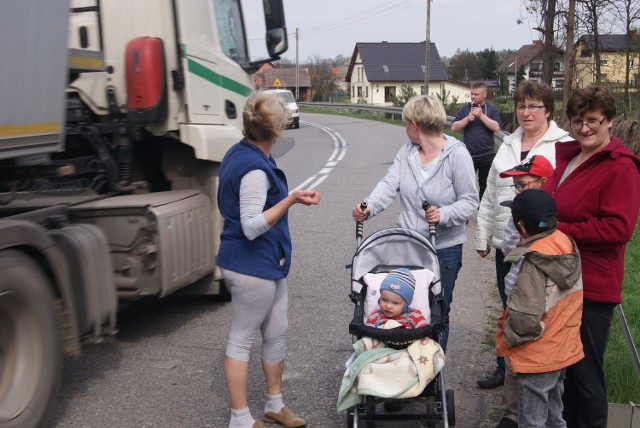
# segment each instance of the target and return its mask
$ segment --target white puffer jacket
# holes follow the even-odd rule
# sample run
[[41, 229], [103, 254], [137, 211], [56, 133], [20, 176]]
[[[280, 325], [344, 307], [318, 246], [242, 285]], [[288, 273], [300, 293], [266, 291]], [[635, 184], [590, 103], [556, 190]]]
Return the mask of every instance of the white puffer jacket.
[[[512, 177], [500, 178], [499, 173], [514, 167], [521, 162], [521, 143], [523, 135], [523, 129], [519, 128], [512, 134], [505, 137], [494, 159], [488, 175], [487, 186], [479, 208], [474, 249], [479, 250], [486, 250], [489, 245], [501, 250], [504, 232], [507, 222], [511, 217], [510, 208], [499, 205], [501, 202], [514, 199], [515, 194], [509, 186], [514, 183]], [[560, 141], [568, 141], [573, 139], [569, 137], [568, 132], [558, 127], [552, 119], [546, 132], [528, 153], [527, 158], [536, 155], [543, 155], [555, 166], [555, 142]]]

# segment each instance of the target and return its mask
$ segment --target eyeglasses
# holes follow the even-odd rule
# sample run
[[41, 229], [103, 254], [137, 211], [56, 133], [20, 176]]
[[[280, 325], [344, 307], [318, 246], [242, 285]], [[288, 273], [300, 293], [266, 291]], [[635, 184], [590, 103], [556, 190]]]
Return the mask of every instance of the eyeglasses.
[[585, 121], [579, 119], [571, 121], [571, 125], [573, 129], [577, 130], [581, 130], [585, 124], [589, 129], [593, 130], [597, 130], [602, 124], [606, 120], [606, 116], [604, 119], [598, 120], [594, 118], [590, 118]]
[[532, 105], [520, 105], [516, 106], [516, 110], [521, 113], [525, 111], [525, 110], [529, 110], [529, 112], [534, 113], [541, 109], [545, 108], [545, 106], [543, 105], [536, 105], [530, 104]]
[[527, 189], [530, 185], [531, 184], [541, 180], [542, 177], [539, 178], [524, 182], [520, 182], [515, 184], [510, 185], [511, 189], [516, 193], [522, 192], [523, 190]]

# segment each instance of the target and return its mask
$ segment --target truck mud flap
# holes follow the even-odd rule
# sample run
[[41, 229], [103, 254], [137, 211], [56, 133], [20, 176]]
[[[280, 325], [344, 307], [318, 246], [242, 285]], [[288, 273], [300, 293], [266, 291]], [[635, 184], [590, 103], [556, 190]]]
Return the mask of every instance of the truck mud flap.
[[80, 333], [87, 340], [99, 341], [105, 335], [114, 335], [116, 330], [117, 299], [111, 258], [106, 238], [103, 232], [96, 226], [89, 224], [71, 224], [58, 229], [51, 230], [50, 234], [64, 255], [68, 264], [74, 296]]

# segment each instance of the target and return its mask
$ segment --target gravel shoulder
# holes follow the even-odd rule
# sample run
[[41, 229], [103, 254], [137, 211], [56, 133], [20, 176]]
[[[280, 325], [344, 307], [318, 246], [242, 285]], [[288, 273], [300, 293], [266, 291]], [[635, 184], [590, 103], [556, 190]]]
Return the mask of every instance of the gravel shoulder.
[[473, 244], [476, 222], [474, 218], [469, 221], [467, 242], [464, 246], [463, 265], [456, 283], [450, 317], [451, 323], [451, 330], [445, 371], [447, 388], [454, 389], [456, 400], [456, 418], [458, 427], [495, 427], [501, 416], [500, 411], [502, 387], [491, 390], [484, 390], [477, 387], [476, 380], [495, 369], [495, 352], [492, 346], [487, 343], [487, 339], [492, 333], [500, 308], [495, 279], [494, 263], [491, 255], [484, 259], [480, 258], [473, 248]]

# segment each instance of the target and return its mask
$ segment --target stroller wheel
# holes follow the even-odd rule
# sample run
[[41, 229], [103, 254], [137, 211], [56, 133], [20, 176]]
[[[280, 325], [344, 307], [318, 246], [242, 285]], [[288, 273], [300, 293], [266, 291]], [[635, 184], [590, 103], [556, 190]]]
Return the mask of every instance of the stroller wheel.
[[455, 414], [455, 405], [454, 390], [448, 389], [446, 392], [446, 400], [447, 414], [448, 424], [450, 427], [455, 426], [456, 421]]
[[346, 424], [347, 428], [353, 428], [354, 426], [354, 412], [352, 409], [348, 409], [346, 413]]

